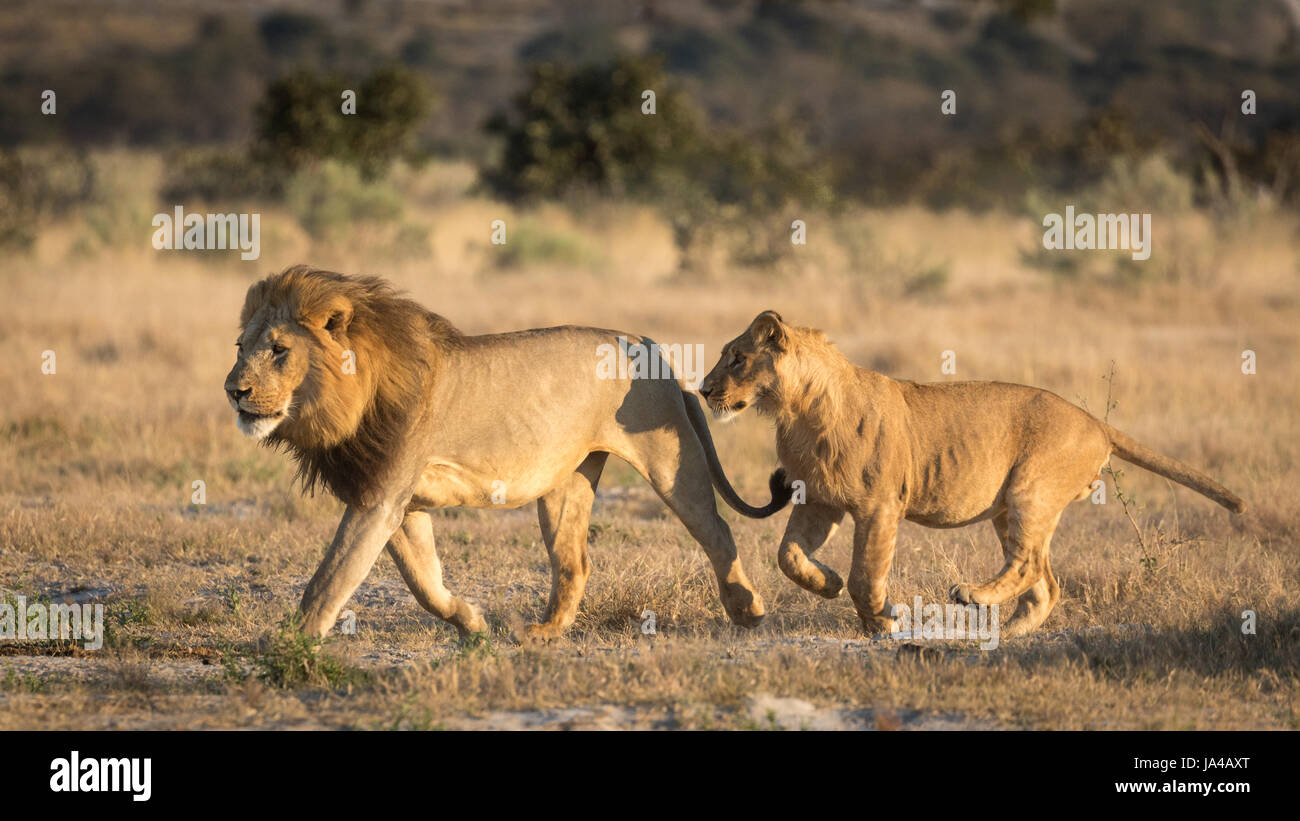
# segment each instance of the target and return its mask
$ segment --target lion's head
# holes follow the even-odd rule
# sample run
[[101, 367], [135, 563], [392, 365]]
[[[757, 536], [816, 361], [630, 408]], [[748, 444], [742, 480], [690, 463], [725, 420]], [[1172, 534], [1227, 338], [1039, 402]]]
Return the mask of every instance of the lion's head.
[[788, 330], [779, 314], [769, 310], [758, 315], [744, 332], [724, 346], [720, 359], [701, 384], [699, 390], [716, 416], [727, 420], [749, 407], [757, 407], [761, 412], [772, 410], [778, 383], [778, 362], [787, 350], [789, 338]]
[[226, 394], [237, 415], [236, 421], [243, 434], [266, 443], [288, 446], [299, 462], [300, 474], [309, 489], [321, 480], [346, 503], [360, 501], [381, 470], [387, 447], [402, 430], [435, 364], [439, 345], [460, 336], [447, 321], [399, 295], [386, 283], [377, 277], [353, 277], [296, 265], [250, 286], [241, 315], [236, 362], [225, 381]]

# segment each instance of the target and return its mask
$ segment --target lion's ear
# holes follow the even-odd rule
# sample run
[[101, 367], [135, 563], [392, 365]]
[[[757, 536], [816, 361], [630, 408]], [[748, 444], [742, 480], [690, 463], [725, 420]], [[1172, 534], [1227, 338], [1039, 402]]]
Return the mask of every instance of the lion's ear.
[[787, 330], [783, 323], [782, 317], [775, 311], [768, 310], [758, 315], [751, 324], [749, 331], [752, 341], [759, 346], [769, 344], [780, 350], [784, 350], [787, 342]]
[[352, 321], [354, 314], [352, 302], [341, 296], [335, 296], [311, 313], [306, 319], [306, 324], [324, 330], [332, 335], [336, 336], [347, 331]]

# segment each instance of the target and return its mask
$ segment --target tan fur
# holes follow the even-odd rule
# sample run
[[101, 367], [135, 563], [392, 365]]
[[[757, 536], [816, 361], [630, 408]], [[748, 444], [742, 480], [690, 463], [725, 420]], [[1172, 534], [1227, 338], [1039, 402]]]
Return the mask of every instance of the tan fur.
[[676, 379], [597, 378], [598, 346], [641, 337], [588, 328], [564, 327], [471, 337], [460, 334], [447, 320], [400, 296], [378, 277], [350, 277], [297, 265], [250, 287], [241, 316], [238, 360], [226, 380], [226, 390], [244, 433], [290, 452], [308, 489], [321, 484], [348, 505], [331, 547], [304, 592], [300, 611], [305, 632], [324, 636], [385, 546], [420, 604], [465, 634], [486, 629], [479, 609], [445, 590], [427, 509], [447, 506], [516, 507], [535, 501], [552, 566], [552, 592], [544, 623], [528, 627], [528, 637], [550, 638], [572, 624], [591, 568], [586, 548], [589, 516], [597, 483], [609, 453], [622, 457], [646, 477], [709, 555], [728, 617], [749, 627], [763, 618], [764, 606], [742, 568], [728, 527], [715, 508], [713, 488], [745, 516], [770, 516], [790, 497], [780, 493], [763, 509], [743, 503], [722, 474], [702, 410]]
[[1070, 501], [1085, 498], [1112, 454], [1170, 478], [1239, 513], [1244, 502], [1205, 474], [1149, 449], [1049, 391], [998, 382], [916, 383], [895, 380], [851, 364], [818, 330], [788, 326], [774, 311], [759, 315], [745, 332], [730, 343], [699, 390], [717, 414], [731, 414], [753, 406], [776, 421], [778, 454], [789, 478], [806, 482], [806, 503], [795, 505], [777, 558], [784, 573], [802, 587], [831, 599], [843, 586], [837, 573], [811, 557], [831, 536], [846, 513], [855, 523], [854, 549], [848, 587], [865, 630], [875, 633], [894, 629], [885, 589], [898, 525], [904, 518], [931, 527], [950, 528], [990, 519], [1002, 543], [1006, 565], [995, 578], [982, 585], [954, 585], [951, 596], [960, 603], [998, 604], [1020, 596], [1018, 608], [1001, 632], [1005, 636], [1023, 635], [1041, 624], [1058, 601], [1059, 589], [1049, 564], [1050, 539], [1061, 514]]

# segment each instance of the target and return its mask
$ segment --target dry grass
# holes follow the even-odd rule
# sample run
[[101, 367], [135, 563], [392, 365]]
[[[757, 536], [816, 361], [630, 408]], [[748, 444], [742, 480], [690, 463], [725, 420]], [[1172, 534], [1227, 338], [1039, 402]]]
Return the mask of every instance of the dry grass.
[[[633, 710], [632, 726], [752, 727], [747, 700], [765, 693], [874, 712], [884, 728], [918, 712], [982, 726], [1192, 728], [1295, 727], [1300, 719], [1298, 574], [1300, 370], [1296, 363], [1296, 220], [1263, 214], [1227, 229], [1198, 214], [1178, 215], [1179, 258], [1201, 260], [1185, 278], [1124, 286], [1089, 277], [1059, 282], [1021, 262], [1038, 237], [1032, 222], [1011, 217], [865, 212], [810, 220], [810, 245], [768, 271], [714, 271], [708, 278], [672, 276], [679, 254], [653, 214], [629, 207], [588, 214], [555, 209], [520, 216], [537, 230], [579, 236], [601, 265], [569, 271], [547, 259], [504, 270], [493, 262], [487, 222], [517, 217], [505, 206], [461, 197], [462, 171], [444, 167], [402, 182], [412, 205], [408, 217], [432, 226], [433, 257], [377, 266], [359, 249], [313, 246], [285, 215], [264, 211], [263, 260], [245, 264], [148, 251], [148, 226], [119, 245], [78, 254], [79, 223], [50, 226], [32, 257], [8, 257], [0, 268], [0, 385], [0, 581], [10, 592], [55, 598], [82, 590], [109, 604], [109, 645], [97, 655], [0, 655], [0, 727], [436, 727], [494, 713], [615, 704]], [[507, 640], [512, 623], [541, 615], [550, 579], [533, 512], [443, 511], [436, 525], [449, 587], [485, 606], [493, 632], [488, 648], [458, 649], [453, 632], [417, 608], [386, 557], [354, 598], [358, 635], [331, 637], [325, 650], [361, 676], [279, 690], [255, 676], [263, 652], [255, 642], [292, 610], [338, 519], [336, 502], [298, 496], [286, 460], [240, 438], [221, 394], [243, 292], [255, 277], [297, 261], [387, 275], [471, 333], [573, 322], [645, 332], [661, 342], [703, 343], [710, 358], [761, 309], [777, 308], [792, 322], [824, 327], [853, 360], [901, 378], [940, 379], [941, 351], [956, 351], [959, 378], [1030, 382], [1102, 411], [1109, 363], [1117, 363], [1115, 425], [1164, 452], [1210, 471], [1253, 506], [1239, 521], [1197, 495], [1130, 467], [1122, 480], [1139, 501], [1144, 551], [1117, 503], [1072, 506], [1052, 545], [1065, 597], [1040, 634], [985, 654], [961, 645], [927, 659], [897, 659], [892, 643], [863, 641], [847, 599], [825, 602], [794, 587], [776, 569], [775, 552], [785, 517], [733, 525], [747, 567], [768, 602], [770, 618], [754, 632], [726, 624], [703, 552], [626, 465], [610, 463], [592, 522], [593, 580], [571, 636], [544, 648], [516, 649]], [[990, 526], [942, 531], [903, 527], [892, 583], [893, 599], [940, 601], [952, 581], [989, 576], [1001, 563]], [[745, 418], [714, 430], [725, 466], [751, 501], [761, 497], [775, 454], [766, 422]], [[847, 570], [849, 538], [842, 533], [823, 551], [829, 564]], [[909, 293], [907, 281], [938, 267], [948, 279]], [[1243, 609], [1258, 612], [1259, 635], [1240, 634]], [[655, 610], [658, 636], [640, 634], [639, 613]], [[1240, 373], [1244, 348], [1258, 352], [1258, 375]], [[57, 375], [41, 375], [41, 351], [57, 352]], [[195, 479], [206, 482], [207, 504], [189, 504]], [[855, 248], [853, 226], [870, 239]]]

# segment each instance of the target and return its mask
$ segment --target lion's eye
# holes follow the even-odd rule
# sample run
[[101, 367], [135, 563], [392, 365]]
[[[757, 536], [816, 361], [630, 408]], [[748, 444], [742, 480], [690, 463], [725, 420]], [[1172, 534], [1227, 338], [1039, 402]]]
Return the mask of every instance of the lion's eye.
[[734, 368], [740, 367], [744, 361], [744, 356], [740, 354], [736, 354], [733, 359], [730, 367]]
[[272, 346], [272, 350], [274, 355], [279, 356], [284, 354], [288, 350], [286, 346], [277, 344]]

